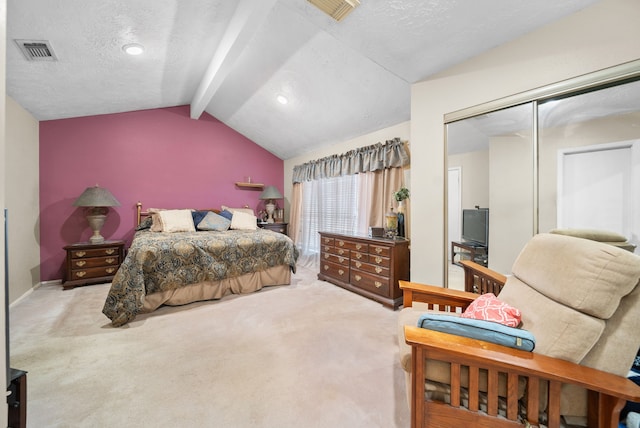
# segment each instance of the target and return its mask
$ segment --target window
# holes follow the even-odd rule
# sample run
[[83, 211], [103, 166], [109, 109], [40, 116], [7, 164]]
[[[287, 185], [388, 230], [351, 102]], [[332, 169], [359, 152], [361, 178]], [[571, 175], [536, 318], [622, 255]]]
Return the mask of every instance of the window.
[[302, 235], [301, 256], [306, 258], [315, 259], [320, 252], [320, 244], [318, 232], [322, 231], [349, 234], [356, 233], [359, 219], [360, 203], [359, 198], [360, 174], [303, 182], [301, 218], [302, 222]]

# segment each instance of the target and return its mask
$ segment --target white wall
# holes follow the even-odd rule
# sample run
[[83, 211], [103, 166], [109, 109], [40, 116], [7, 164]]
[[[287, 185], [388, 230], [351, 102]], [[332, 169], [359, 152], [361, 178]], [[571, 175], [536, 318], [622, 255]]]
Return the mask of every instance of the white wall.
[[411, 119], [412, 165], [411, 171], [412, 191], [411, 217], [421, 219], [412, 223], [411, 277], [413, 281], [442, 284], [444, 277], [444, 231], [443, 227], [445, 160], [443, 118], [445, 114], [640, 58], [640, 26], [636, 24], [640, 18], [640, 2], [633, 0], [602, 0], [593, 6], [522, 37], [412, 86]]
[[39, 266], [40, 258], [38, 215], [39, 211], [39, 122], [11, 98], [6, 96], [6, 146], [5, 153], [6, 205], [8, 209], [9, 277], [9, 301], [13, 302], [40, 282]]

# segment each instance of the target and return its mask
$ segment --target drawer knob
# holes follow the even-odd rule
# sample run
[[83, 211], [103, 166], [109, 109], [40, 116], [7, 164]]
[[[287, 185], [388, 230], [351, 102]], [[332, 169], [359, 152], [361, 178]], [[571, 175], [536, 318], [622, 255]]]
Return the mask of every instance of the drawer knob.
[[324, 243], [328, 244], [329, 242], [329, 238], [324, 238]]
[[362, 246], [361, 244], [357, 244], [356, 247], [357, 250], [359, 250], [363, 247]]
[[340, 269], [339, 268], [338, 272], [340, 276], [344, 275], [344, 270]]
[[325, 271], [329, 269], [329, 266], [328, 265], [324, 265], [323, 267]]
[[375, 260], [376, 263], [379, 264], [382, 262], [382, 258], [380, 257], [376, 257]]
[[329, 258], [329, 254], [324, 254], [324, 258], [327, 259]]
[[375, 250], [376, 253], [380, 254], [383, 250], [381, 247], [376, 247]]
[[356, 257], [357, 259], [361, 259], [362, 258], [362, 254], [358, 253], [357, 252]]
[[354, 263], [356, 264], [356, 267], [360, 268], [362, 265], [362, 263], [358, 262]]
[[330, 247], [329, 246], [325, 246], [325, 251], [329, 251]]
[[383, 269], [380, 267], [376, 267], [375, 269], [376, 273], [380, 274], [381, 273]]
[[105, 250], [106, 254], [110, 255], [114, 253], [115, 251], [115, 249], [107, 249]]
[[114, 271], [115, 273], [115, 268], [107, 268], [106, 271], [107, 273], [112, 274]]
[[355, 280], [357, 281], [359, 281], [363, 278], [359, 275], [355, 275]]
[[339, 241], [338, 244], [340, 247], [344, 246], [344, 241]]
[[83, 251], [79, 251], [74, 254], [78, 257], [84, 257], [86, 254], [87, 253]]
[[86, 261], [80, 260], [82, 261], [78, 261], [74, 264], [76, 264], [76, 266], [81, 267], [85, 265], [86, 263]]
[[84, 271], [79, 271], [74, 274], [78, 277], [82, 277], [86, 275], [86, 272]]
[[104, 261], [108, 264], [111, 264], [115, 262], [116, 259], [114, 258], [108, 258]]
[[343, 257], [339, 257], [339, 262], [342, 263], [344, 262], [345, 258]]
[[341, 249], [337, 252], [341, 255], [343, 255], [345, 251], [346, 250]]
[[377, 281], [376, 280], [374, 284], [376, 288], [378, 288], [382, 287], [383, 284], [381, 282]]

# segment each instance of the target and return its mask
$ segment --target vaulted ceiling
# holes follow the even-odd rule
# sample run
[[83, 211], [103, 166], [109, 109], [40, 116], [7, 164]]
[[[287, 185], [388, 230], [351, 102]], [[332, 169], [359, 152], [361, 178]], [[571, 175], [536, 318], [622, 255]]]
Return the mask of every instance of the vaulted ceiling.
[[[98, 2], [82, 0], [7, 0], [7, 94], [40, 121], [184, 105], [190, 105], [194, 121], [205, 111], [284, 160], [410, 119], [410, 88], [411, 84], [590, 5], [597, 0], [395, 0], [366, 0], [339, 23], [305, 0], [102, 0]], [[56, 60], [27, 60], [17, 41], [48, 41]], [[127, 56], [121, 48], [128, 43], [140, 43], [146, 51], [139, 56]], [[277, 102], [279, 94], [287, 98], [287, 105]]]

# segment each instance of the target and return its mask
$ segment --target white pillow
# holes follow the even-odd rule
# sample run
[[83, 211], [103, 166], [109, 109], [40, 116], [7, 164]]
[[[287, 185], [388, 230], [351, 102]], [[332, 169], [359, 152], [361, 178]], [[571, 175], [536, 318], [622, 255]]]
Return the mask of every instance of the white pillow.
[[193, 221], [191, 210], [184, 209], [186, 210], [173, 210], [159, 211], [158, 214], [162, 222], [162, 232], [188, 232], [195, 231], [195, 227]]
[[257, 217], [253, 215], [240, 211], [235, 211], [232, 218], [231, 222], [230, 229], [239, 230], [257, 230]]
[[253, 209], [247, 207], [243, 208], [234, 208], [223, 205], [221, 205], [221, 210], [225, 210], [230, 212], [233, 214], [236, 212], [241, 212], [252, 215], [256, 215]]
[[150, 208], [149, 207], [148, 212], [152, 219], [152, 225], [150, 229], [150, 231], [155, 232], [161, 232], [163, 231], [163, 227], [162, 220], [159, 215], [159, 211], [164, 211], [164, 209]]

